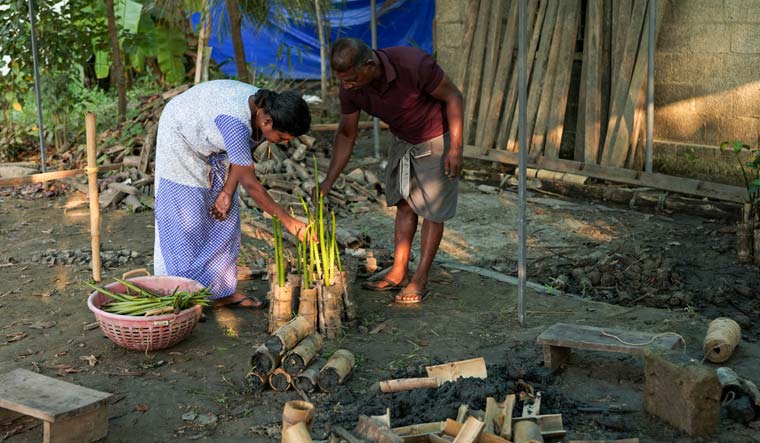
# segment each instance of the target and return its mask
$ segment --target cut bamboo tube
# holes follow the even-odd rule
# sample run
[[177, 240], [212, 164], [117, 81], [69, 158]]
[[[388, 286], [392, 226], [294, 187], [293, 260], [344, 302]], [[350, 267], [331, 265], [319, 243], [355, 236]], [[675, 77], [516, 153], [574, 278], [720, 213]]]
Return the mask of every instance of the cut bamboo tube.
[[323, 344], [323, 340], [320, 334], [313, 333], [299, 342], [286, 356], [283, 361], [283, 367], [290, 375], [296, 375], [304, 370], [314, 358], [318, 356]]
[[457, 434], [455, 440], [454, 438], [454, 443], [470, 443], [474, 442], [484, 427], [484, 423], [476, 418], [471, 416], [465, 422], [462, 427]]
[[514, 439], [513, 440], [514, 443], [543, 443], [544, 441], [540, 428], [534, 419], [523, 419], [515, 422], [513, 426]]
[[275, 391], [280, 392], [285, 392], [291, 388], [292, 378], [283, 368], [276, 368], [269, 377], [269, 384], [271, 388]]
[[343, 384], [350, 374], [355, 364], [355, 359], [352, 353], [344, 349], [339, 349], [329, 359], [325, 366], [321, 370], [318, 377], [317, 382], [321, 390], [325, 392], [330, 392], [338, 385]]
[[402, 439], [390, 429], [390, 427], [379, 421], [364, 415], [360, 415], [358, 419], [357, 424], [354, 430], [354, 434], [365, 441], [379, 443], [401, 443]]
[[495, 434], [494, 427], [494, 419], [498, 412], [498, 408], [496, 400], [492, 397], [486, 397], [486, 405], [484, 415], [484, 433]]
[[318, 323], [317, 292], [317, 287], [309, 288], [301, 287], [301, 288], [298, 310], [299, 316], [304, 317], [310, 324], [313, 330], [317, 331]]
[[512, 438], [512, 418], [516, 400], [516, 394], [508, 394], [504, 401], [498, 404], [499, 411], [495, 419], [499, 429], [499, 435], [508, 440]]
[[391, 425], [390, 420], [390, 408], [386, 408], [386, 413], [382, 415], [374, 416], [370, 416], [370, 418], [377, 421], [390, 428]]
[[318, 286], [318, 296], [321, 300], [320, 307], [323, 307], [324, 327], [324, 335], [329, 339], [333, 339], [339, 336], [342, 326], [342, 307], [343, 303], [342, 294], [343, 287], [340, 285], [332, 285], [328, 286]]
[[263, 343], [258, 347], [250, 358], [251, 372], [264, 376], [270, 375], [277, 367], [277, 361], [275, 357]]
[[380, 389], [382, 393], [392, 393], [418, 389], [438, 388], [439, 384], [437, 379], [433, 377], [421, 377], [419, 378], [393, 379], [380, 382]]
[[454, 381], [460, 378], [487, 378], [487, 370], [484, 358], [480, 357], [476, 358], [426, 367], [427, 376], [435, 378], [443, 382], [450, 381]]
[[254, 372], [250, 372], [245, 376], [246, 383], [250, 390], [254, 392], [261, 392], [268, 383], [264, 376]]
[[295, 377], [294, 384], [297, 388], [306, 393], [311, 393], [315, 391], [317, 386], [318, 386], [317, 381], [320, 371], [324, 366], [328, 360], [322, 359], [317, 359], [302, 372]]
[[287, 401], [283, 408], [282, 418], [282, 432], [286, 431], [290, 427], [302, 422], [309, 431], [311, 429], [314, 413], [314, 406], [312, 403], [300, 400]]
[[467, 416], [469, 410], [469, 406], [466, 404], [461, 404], [458, 409], [457, 414], [456, 421], [463, 424]]
[[308, 320], [301, 316], [297, 316], [292, 320], [279, 328], [266, 340], [265, 344], [268, 350], [275, 356], [283, 356], [305, 337], [313, 332], [311, 325]]
[[101, 281], [100, 237], [100, 211], [98, 198], [97, 167], [97, 148], [96, 143], [97, 135], [95, 114], [91, 113], [87, 113], [85, 117], [87, 157], [87, 166], [86, 171], [88, 179], [89, 209], [90, 213], [92, 272], [93, 280], [97, 282]]
[[282, 437], [282, 443], [310, 443], [313, 441], [309, 432], [307, 428], [304, 423], [298, 423], [297, 425], [291, 426], [283, 432]]
[[[485, 431], [481, 431], [474, 441], [477, 443], [510, 443], [509, 440], [490, 433], [486, 433]], [[464, 425], [457, 421], [448, 418], [442, 429], [443, 434], [454, 437], [458, 435]]]

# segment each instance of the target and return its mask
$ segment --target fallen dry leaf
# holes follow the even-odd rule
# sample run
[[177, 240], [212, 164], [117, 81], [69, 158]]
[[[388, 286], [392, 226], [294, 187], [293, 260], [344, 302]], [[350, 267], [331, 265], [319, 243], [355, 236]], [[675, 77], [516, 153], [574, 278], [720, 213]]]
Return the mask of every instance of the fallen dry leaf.
[[93, 355], [88, 355], [90, 356], [80, 356], [80, 360], [85, 361], [89, 362], [88, 363], [91, 367], [95, 366], [98, 362], [97, 358]]
[[149, 406], [144, 404], [136, 404], [134, 410], [138, 412], [144, 413], [148, 411], [149, 410]]
[[369, 334], [373, 335], [376, 334], [380, 332], [385, 328], [387, 324], [386, 322], [382, 322], [374, 327], [373, 329], [369, 331]]
[[36, 350], [28, 349], [24, 351], [18, 353], [17, 356], [22, 357], [30, 356], [36, 354], [40, 352], [41, 351]]
[[64, 356], [68, 354], [68, 351], [60, 351], [53, 356], [58, 357]]
[[66, 374], [77, 373], [81, 372], [81, 369], [75, 368], [73, 366], [69, 365], [56, 365], [55, 368], [57, 368], [57, 375], [62, 377], [66, 375]]
[[28, 336], [25, 332], [15, 332], [17, 333], [7, 334], [5, 336], [6, 340], [7, 338], [6, 344], [9, 343], [18, 341]]

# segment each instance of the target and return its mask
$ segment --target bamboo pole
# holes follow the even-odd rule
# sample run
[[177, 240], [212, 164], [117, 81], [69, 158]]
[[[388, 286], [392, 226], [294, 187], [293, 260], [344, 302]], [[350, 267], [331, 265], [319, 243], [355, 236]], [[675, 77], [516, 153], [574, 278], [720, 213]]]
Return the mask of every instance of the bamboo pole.
[[380, 391], [383, 393], [391, 393], [417, 389], [438, 388], [438, 380], [433, 377], [420, 377], [418, 378], [394, 379], [382, 381], [380, 383]]
[[326, 364], [327, 360], [319, 358], [307, 367], [304, 371], [297, 375], [293, 383], [295, 387], [306, 393], [310, 393], [314, 392], [317, 386], [317, 381], [320, 371]]
[[339, 349], [329, 359], [327, 363], [321, 370], [317, 380], [319, 387], [325, 392], [330, 392], [338, 385], [342, 384], [349, 376], [355, 364], [355, 359], [352, 353], [344, 349]]
[[85, 171], [88, 177], [88, 188], [89, 202], [91, 233], [92, 264], [93, 280], [97, 282], [101, 281], [100, 239], [100, 211], [98, 198], [97, 167], [96, 126], [96, 121], [95, 114], [91, 113], [87, 113], [85, 117], [86, 129], [87, 160], [88, 165]]
[[313, 333], [306, 337], [288, 353], [283, 361], [283, 367], [290, 375], [295, 375], [303, 371], [308, 365], [312, 361], [317, 357], [322, 347], [323, 341], [320, 333]]
[[[5, 187], [19, 186], [20, 185], [41, 183], [54, 180], [66, 178], [86, 173], [86, 169], [71, 169], [73, 170], [50, 171], [51, 172], [40, 173], [19, 177], [0, 178], [0, 188]], [[119, 169], [123, 166], [123, 163], [115, 163], [117, 164], [105, 165], [99, 168], [100, 171], [107, 171]]]

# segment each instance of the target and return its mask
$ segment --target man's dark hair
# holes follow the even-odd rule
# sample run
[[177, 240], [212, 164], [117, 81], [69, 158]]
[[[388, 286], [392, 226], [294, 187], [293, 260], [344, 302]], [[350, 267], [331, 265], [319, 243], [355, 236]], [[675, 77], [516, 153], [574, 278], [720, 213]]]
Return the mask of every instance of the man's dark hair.
[[254, 96], [254, 101], [257, 107], [261, 109], [272, 118], [273, 129], [295, 136], [299, 136], [305, 134], [309, 130], [311, 121], [310, 112], [307, 104], [303, 99], [300, 94], [294, 91], [287, 91], [279, 94], [273, 91], [264, 89], [260, 89]]
[[358, 39], [345, 37], [336, 40], [331, 49], [330, 57], [331, 69], [335, 72], [344, 72], [362, 65], [373, 58], [374, 54], [372, 49], [363, 41]]

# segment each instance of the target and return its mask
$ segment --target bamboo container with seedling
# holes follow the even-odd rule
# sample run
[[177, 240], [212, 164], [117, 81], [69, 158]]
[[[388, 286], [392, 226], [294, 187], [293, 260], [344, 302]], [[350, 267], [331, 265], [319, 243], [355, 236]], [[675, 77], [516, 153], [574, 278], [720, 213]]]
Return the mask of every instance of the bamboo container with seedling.
[[287, 281], [286, 272], [286, 263], [282, 239], [283, 235], [282, 230], [282, 224], [279, 218], [275, 216], [272, 218], [273, 226], [273, 235], [275, 267], [274, 275], [271, 276], [272, 280], [270, 295], [269, 324], [269, 333], [273, 332], [292, 319], [293, 309], [293, 286]]

